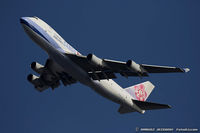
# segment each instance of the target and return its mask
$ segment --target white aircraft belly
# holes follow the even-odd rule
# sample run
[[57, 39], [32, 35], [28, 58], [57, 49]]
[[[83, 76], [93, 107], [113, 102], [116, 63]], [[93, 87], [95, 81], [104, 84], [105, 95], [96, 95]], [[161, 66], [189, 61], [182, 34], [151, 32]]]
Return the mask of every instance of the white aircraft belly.
[[96, 81], [92, 80], [91, 79], [91, 84], [88, 86], [90, 87], [96, 91], [96, 92], [105, 97], [117, 103], [121, 103], [125, 101], [122, 100], [124, 100], [121, 94], [123, 91], [123, 90], [117, 83], [110, 79], [108, 80], [100, 80], [102, 81], [94, 80]]

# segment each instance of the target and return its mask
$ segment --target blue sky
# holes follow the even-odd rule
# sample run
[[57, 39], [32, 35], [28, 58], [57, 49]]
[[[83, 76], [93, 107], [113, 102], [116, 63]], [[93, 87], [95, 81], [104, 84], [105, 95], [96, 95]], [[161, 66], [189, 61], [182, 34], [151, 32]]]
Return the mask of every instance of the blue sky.
[[[1, 25], [1, 46], [0, 59], [1, 63], [0, 68], [1, 72], [0, 113], [0, 133], [32, 133], [41, 132], [45, 133], [84, 132], [93, 132], [97, 133], [108, 132], [122, 133], [121, 132], [133, 133], [136, 127], [183, 127], [200, 128], [199, 111], [200, 113], [199, 102], [200, 89], [199, 84], [200, 65], [199, 61], [200, 53], [199, 51], [200, 47], [200, 20], [199, 16], [200, 10], [199, 6], [200, 2], [195, 0], [191, 1], [181, 0], [169, 0], [157, 1], [149, 0], [145, 1], [121, 0], [59, 0], [55, 1], [51, 0], [47, 1], [36, 0], [32, 1], [26, 0], [13, 1], [9, 0], [2, 0], [0, 5]], [[128, 79], [118, 76], [117, 82], [124, 88], [148, 80], [152, 82], [156, 87], [148, 99], [148, 101], [170, 104], [173, 109], [164, 110], [148, 111], [143, 115], [136, 113], [121, 115], [117, 112], [119, 105], [116, 104], [100, 96], [89, 88], [78, 83], [67, 87], [61, 86], [54, 91], [48, 90], [42, 93], [37, 92], [30, 83], [26, 80], [26, 76], [30, 73], [34, 73], [30, 67], [30, 63], [35, 60], [43, 65], [48, 57], [43, 50], [30, 40], [23, 30], [19, 22], [19, 18], [23, 16], [37, 16], [45, 21], [55, 29], [62, 37], [82, 54], [94, 53], [100, 57], [125, 61], [131, 59], [139, 63], [162, 65], [168, 65], [180, 67], [188, 67], [192, 70], [186, 74], [155, 74], [143, 79], [132, 77]]]

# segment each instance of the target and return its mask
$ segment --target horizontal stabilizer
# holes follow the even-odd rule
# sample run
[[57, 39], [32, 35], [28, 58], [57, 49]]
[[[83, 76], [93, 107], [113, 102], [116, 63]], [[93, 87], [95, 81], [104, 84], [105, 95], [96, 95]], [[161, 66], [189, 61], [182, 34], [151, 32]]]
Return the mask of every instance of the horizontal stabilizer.
[[[142, 101], [132, 100], [134, 103], [135, 104], [142, 110], [145, 112], [145, 110], [149, 110], [160, 109], [164, 109], [171, 108], [171, 106], [169, 105], [156, 103], [146, 102]], [[127, 106], [121, 105], [119, 109], [118, 110], [119, 113], [122, 114], [134, 112], [138, 112], [132, 108]]]
[[144, 110], [149, 110], [160, 109], [164, 109], [171, 108], [171, 106], [169, 105], [156, 103], [146, 102], [136, 100], [132, 100], [138, 107]]

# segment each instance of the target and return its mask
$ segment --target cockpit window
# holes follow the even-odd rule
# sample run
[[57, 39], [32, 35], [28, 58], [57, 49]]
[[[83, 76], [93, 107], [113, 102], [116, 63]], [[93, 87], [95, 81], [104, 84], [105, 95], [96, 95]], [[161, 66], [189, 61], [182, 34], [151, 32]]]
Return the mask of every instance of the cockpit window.
[[33, 18], [37, 19], [39, 18], [35, 16]]

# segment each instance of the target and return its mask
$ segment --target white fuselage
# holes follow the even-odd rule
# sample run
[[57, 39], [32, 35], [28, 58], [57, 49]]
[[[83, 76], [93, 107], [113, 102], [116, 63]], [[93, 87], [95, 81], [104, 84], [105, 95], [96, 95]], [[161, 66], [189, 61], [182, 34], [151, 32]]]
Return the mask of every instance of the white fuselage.
[[33, 40], [43, 49], [45, 50], [51, 59], [52, 59], [58, 64], [69, 74], [75, 79], [81, 83], [90, 87], [103, 96], [117, 103], [125, 105], [131, 107], [133, 107], [132, 96], [128, 93], [120, 86], [114, 81], [112, 79], [106, 80], [93, 80], [89, 77], [87, 72], [85, 71], [66, 56], [64, 53], [71, 53], [79, 55], [80, 53], [73, 48], [53, 29], [50, 26], [40, 19], [36, 17], [22, 17], [20, 20], [26, 32], [31, 38]]

